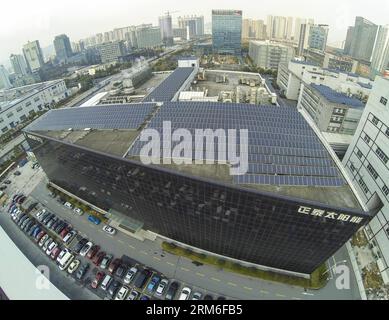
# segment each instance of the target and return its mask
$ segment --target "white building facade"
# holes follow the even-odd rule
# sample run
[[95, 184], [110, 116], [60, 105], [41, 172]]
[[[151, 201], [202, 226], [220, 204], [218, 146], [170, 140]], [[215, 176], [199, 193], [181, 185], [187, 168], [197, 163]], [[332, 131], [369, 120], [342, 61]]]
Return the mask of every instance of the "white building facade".
[[383, 280], [387, 285], [389, 282], [389, 79], [377, 77], [374, 83], [374, 86], [351, 144], [343, 160], [343, 164], [351, 177], [358, 192], [366, 203], [378, 196], [384, 206], [382, 208], [368, 226], [364, 228], [365, 233], [373, 249]]
[[255, 65], [265, 69], [270, 69], [277, 70], [279, 63], [286, 63], [293, 59], [294, 55], [294, 49], [291, 47], [276, 43], [273, 43], [269, 41], [250, 41], [249, 46], [249, 55]]

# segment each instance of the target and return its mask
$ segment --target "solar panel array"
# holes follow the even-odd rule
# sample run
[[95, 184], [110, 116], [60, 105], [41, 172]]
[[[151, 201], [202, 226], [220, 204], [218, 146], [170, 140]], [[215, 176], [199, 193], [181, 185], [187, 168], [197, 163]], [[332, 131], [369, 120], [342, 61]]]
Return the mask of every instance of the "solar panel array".
[[[225, 129], [228, 135], [228, 129], [248, 129], [248, 145], [240, 144], [239, 130], [236, 137], [237, 147], [237, 156], [243, 147], [247, 147], [249, 164], [247, 173], [243, 175], [233, 176], [233, 181], [238, 184], [293, 185], [298, 186], [340, 186], [346, 184], [328, 152], [305, 120], [297, 110], [289, 107], [259, 106], [244, 104], [233, 104], [202, 102], [166, 102], [158, 111], [149, 124], [147, 128], [154, 128], [162, 134], [164, 121], [170, 121], [172, 131], [183, 128], [188, 130], [194, 137], [197, 129]], [[205, 139], [192, 143], [192, 160], [198, 160], [207, 159]], [[138, 137], [127, 156], [138, 156], [142, 148], [147, 142], [140, 141]], [[224, 160], [224, 154], [218, 159], [218, 142], [216, 138], [214, 146], [216, 160]], [[227, 149], [228, 139], [222, 146], [223, 150]], [[180, 142], [172, 142], [171, 150]], [[162, 143], [161, 148], [161, 155], [164, 151]], [[182, 151], [179, 156], [184, 156]]]
[[58, 109], [50, 111], [26, 127], [26, 131], [66, 130], [70, 128], [75, 129], [83, 129], [87, 128], [96, 129], [138, 129], [147, 116], [152, 112], [155, 107], [155, 103], [142, 103], [140, 104], [131, 104], [111, 105], [84, 107]]
[[183, 84], [188, 78], [191, 74], [195, 68], [189, 67], [181, 67], [176, 69], [160, 84], [148, 95], [142, 100], [145, 102], [150, 102], [154, 101], [159, 102], [167, 102], [172, 100], [174, 96]]

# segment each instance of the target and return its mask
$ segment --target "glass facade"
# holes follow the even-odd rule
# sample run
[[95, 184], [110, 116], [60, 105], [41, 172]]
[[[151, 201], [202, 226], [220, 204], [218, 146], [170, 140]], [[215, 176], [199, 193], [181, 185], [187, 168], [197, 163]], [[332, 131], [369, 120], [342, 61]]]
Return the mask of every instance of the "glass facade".
[[[143, 223], [143, 228], [180, 242], [215, 253], [265, 266], [306, 274], [310, 273], [340, 248], [363, 224], [368, 222], [368, 217], [353, 209], [338, 211], [325, 206], [306, 201], [299, 202], [294, 199], [218, 183], [177, 173], [158, 167], [146, 166], [136, 162], [90, 150], [42, 136], [38, 137], [28, 133], [26, 137], [36, 157], [50, 180], [57, 185], [105, 210], [113, 209]], [[352, 216], [352, 220], [358, 219], [359, 224], [348, 221], [328, 219], [323, 215], [323, 211]], [[315, 209], [320, 214], [314, 215], [306, 213]]]
[[212, 31], [213, 51], [216, 53], [225, 54], [240, 55], [241, 53], [242, 22], [242, 11], [236, 10], [212, 10]]

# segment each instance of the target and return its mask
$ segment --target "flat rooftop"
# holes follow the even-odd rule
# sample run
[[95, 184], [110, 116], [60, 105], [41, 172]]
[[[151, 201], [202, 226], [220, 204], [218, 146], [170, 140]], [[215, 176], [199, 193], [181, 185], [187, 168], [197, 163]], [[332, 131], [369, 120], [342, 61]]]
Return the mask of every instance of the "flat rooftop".
[[[200, 153], [192, 142], [191, 164], [166, 164], [156, 165], [194, 177], [200, 177], [220, 182], [297, 198], [320, 202], [332, 206], [362, 210], [357, 200], [328, 151], [299, 112], [294, 108], [230, 103], [198, 102], [165, 102], [161, 105], [154, 103], [145, 103], [71, 108], [52, 110], [26, 127], [25, 131], [113, 155], [139, 162], [140, 149], [146, 144], [139, 139], [140, 132], [145, 128], [152, 128], [162, 133], [164, 121], [170, 121], [172, 130], [185, 128], [194, 135], [196, 129], [236, 129], [238, 134], [236, 139], [238, 156], [247, 145], [248, 167], [246, 173], [241, 175], [231, 175], [231, 169], [236, 166], [228, 160], [224, 162], [217, 158], [218, 144], [215, 145], [216, 162], [212, 164], [195, 164], [195, 160], [206, 158], [206, 152]], [[241, 143], [239, 129], [246, 129], [248, 133], [248, 143]], [[188, 159], [188, 155], [180, 154], [179, 157]], [[179, 143], [173, 141], [172, 150]]]
[[347, 96], [344, 93], [338, 92], [327, 86], [320, 84], [321, 85], [314, 84], [310, 84], [310, 88], [311, 87], [317, 91], [330, 102], [345, 105], [354, 108], [362, 108], [366, 105], [363, 102], [355, 98]]

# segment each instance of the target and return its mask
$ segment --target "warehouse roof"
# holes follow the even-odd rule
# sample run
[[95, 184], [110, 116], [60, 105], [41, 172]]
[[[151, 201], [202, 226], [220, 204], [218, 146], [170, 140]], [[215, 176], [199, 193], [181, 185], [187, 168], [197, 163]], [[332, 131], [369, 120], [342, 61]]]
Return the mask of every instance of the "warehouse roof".
[[356, 108], [363, 108], [365, 104], [361, 101], [355, 98], [351, 97], [349, 97], [343, 93], [335, 91], [329, 87], [324, 85], [310, 84], [311, 87], [315, 89], [323, 96], [329, 101], [333, 103], [341, 104]]

